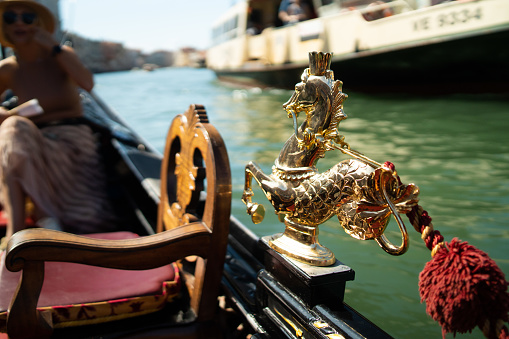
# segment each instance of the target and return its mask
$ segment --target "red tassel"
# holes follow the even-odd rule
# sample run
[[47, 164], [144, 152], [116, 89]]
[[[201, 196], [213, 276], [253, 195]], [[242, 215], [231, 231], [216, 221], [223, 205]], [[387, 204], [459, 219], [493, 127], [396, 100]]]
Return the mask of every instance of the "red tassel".
[[460, 242], [456, 237], [445, 248], [441, 248], [420, 274], [419, 290], [422, 301], [426, 302], [426, 309], [428, 314], [441, 325], [444, 338], [446, 333], [460, 333], [471, 332], [476, 326], [480, 327], [487, 338], [507, 337], [507, 329], [497, 328], [500, 321], [508, 322], [509, 301], [508, 286], [503, 273], [488, 255], [465, 242]]
[[[447, 333], [463, 333], [470, 332], [478, 325], [487, 338], [509, 339], [509, 332], [505, 324], [509, 319], [509, 303], [508, 284], [503, 273], [492, 259], [485, 253], [466, 243], [454, 238], [450, 244], [443, 243], [443, 236], [433, 228], [430, 215], [417, 204], [406, 214], [417, 232], [421, 233], [427, 248], [431, 250], [433, 259], [427, 263], [419, 276], [419, 290], [421, 298], [426, 304], [426, 310], [429, 315], [442, 326], [442, 332], [444, 339]], [[393, 163], [386, 162], [384, 166], [395, 172]]]

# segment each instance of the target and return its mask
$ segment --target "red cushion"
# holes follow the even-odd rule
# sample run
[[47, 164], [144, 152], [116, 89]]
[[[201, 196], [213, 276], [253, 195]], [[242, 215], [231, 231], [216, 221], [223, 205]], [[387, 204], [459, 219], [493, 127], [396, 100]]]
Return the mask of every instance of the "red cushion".
[[[47, 262], [45, 266], [45, 279], [37, 307], [47, 306], [66, 305], [119, 299], [127, 297], [161, 293], [162, 282], [175, 280], [175, 272], [173, 266], [169, 265], [159, 268], [141, 271], [134, 271], [110, 269], [70, 263]], [[7, 310], [19, 281], [21, 272], [10, 272], [5, 267], [5, 252], [2, 251], [0, 269], [0, 312]], [[91, 234], [86, 236], [103, 239], [127, 239], [139, 236], [130, 232], [115, 232], [113, 233]]]

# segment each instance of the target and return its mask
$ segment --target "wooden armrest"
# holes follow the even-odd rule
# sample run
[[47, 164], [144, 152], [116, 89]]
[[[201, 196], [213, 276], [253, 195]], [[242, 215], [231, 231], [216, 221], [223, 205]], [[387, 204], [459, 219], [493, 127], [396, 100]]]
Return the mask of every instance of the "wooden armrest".
[[28, 261], [47, 261], [70, 262], [110, 268], [133, 270], [149, 269], [163, 266], [188, 255], [197, 255], [205, 258], [210, 242], [210, 231], [199, 222], [196, 222], [153, 235], [133, 239], [119, 240], [109, 240], [92, 238], [46, 229], [26, 229], [14, 234], [8, 243], [6, 261], [6, 267], [11, 271], [21, 271]]
[[163, 266], [188, 255], [197, 255], [205, 258], [210, 244], [211, 232], [201, 222], [196, 222], [153, 235], [138, 238], [122, 240], [110, 240], [90, 238], [53, 230], [41, 229], [28, 229], [17, 232], [10, 240], [7, 247], [6, 266], [10, 271], [18, 271], [23, 270], [20, 284], [9, 309], [7, 325], [7, 332], [11, 338], [26, 337], [49, 337], [52, 332], [51, 320], [44, 318], [36, 309], [44, 278], [44, 261], [70, 262], [117, 269], [138, 270], [149, 269]]

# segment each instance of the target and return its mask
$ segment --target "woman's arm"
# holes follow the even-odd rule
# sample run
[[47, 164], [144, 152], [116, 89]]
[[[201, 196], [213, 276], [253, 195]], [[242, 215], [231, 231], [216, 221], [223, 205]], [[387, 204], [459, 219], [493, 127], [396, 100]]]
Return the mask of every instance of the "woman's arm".
[[77, 83], [80, 87], [89, 92], [91, 91], [94, 85], [93, 76], [91, 72], [84, 66], [78, 56], [72, 48], [72, 47], [64, 45], [65, 46], [61, 46], [61, 52], [55, 55], [55, 57], [64, 70], [68, 73], [71, 79]]
[[39, 104], [37, 99], [33, 99], [31, 100], [19, 105], [12, 109], [8, 110], [4, 107], [0, 105], [0, 124], [11, 115], [16, 115], [23, 116], [29, 118], [39, 115], [43, 113], [43, 109]]
[[3, 97], [5, 93], [4, 93], [10, 86], [12, 79], [13, 73], [15, 68], [14, 64], [15, 62], [13, 57], [9, 57], [0, 61], [0, 97], [3, 98]]
[[36, 31], [33, 39], [46, 49], [52, 53], [62, 68], [76, 84], [87, 91], [91, 91], [94, 85], [93, 76], [91, 72], [85, 67], [71, 46], [62, 46], [58, 52], [54, 50], [55, 46], [59, 46], [51, 34], [42, 28], [36, 27]]
[[8, 118], [11, 115], [4, 107], [0, 107], [0, 124], [2, 124], [4, 120]]
[[[7, 58], [0, 61], [0, 97], [3, 99], [4, 92], [8, 89], [12, 75], [12, 58]], [[4, 107], [0, 105], [0, 124], [8, 117], [11, 115], [8, 110]]]

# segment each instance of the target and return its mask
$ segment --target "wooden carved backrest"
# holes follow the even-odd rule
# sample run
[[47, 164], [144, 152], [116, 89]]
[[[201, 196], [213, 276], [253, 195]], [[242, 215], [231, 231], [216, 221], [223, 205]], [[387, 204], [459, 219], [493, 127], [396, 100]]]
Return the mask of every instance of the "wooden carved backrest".
[[[197, 261], [193, 286], [190, 291], [191, 297], [191, 305], [202, 320], [211, 316], [207, 310], [213, 310], [221, 278], [226, 250], [228, 235], [231, 204], [231, 177], [228, 157], [224, 141], [216, 129], [210, 124], [204, 106], [191, 105], [185, 113], [174, 118], [167, 136], [161, 172], [161, 195], [158, 213], [158, 220], [157, 231], [162, 232], [193, 222], [199, 222], [212, 233], [207, 257]], [[200, 194], [203, 189], [206, 193], [204, 207], [200, 199]]]

